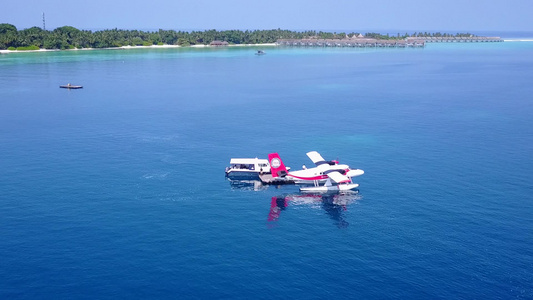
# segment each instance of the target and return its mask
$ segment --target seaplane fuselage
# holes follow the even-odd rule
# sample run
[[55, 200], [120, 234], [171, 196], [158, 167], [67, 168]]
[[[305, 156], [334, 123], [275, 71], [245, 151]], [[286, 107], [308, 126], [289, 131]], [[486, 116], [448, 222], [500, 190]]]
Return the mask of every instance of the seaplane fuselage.
[[[295, 171], [291, 171], [286, 174], [286, 177], [294, 179], [298, 183], [304, 183], [304, 181], [324, 181], [328, 179], [328, 175], [316, 167], [312, 167], [314, 168], [309, 168]], [[338, 172], [342, 174], [346, 174], [350, 172], [350, 169], [348, 165], [340, 164], [332, 166], [330, 170]]]

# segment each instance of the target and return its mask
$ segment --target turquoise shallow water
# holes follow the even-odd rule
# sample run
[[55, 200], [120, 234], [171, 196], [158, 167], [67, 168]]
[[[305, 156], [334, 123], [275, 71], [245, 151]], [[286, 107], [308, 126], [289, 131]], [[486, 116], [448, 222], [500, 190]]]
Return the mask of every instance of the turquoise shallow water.
[[[268, 55], [254, 56], [256, 48], [111, 50], [9, 54], [0, 56], [0, 278], [0, 298], [266, 298], [533, 298], [533, 210], [532, 193], [533, 149], [532, 102], [533, 42], [508, 42], [494, 44], [429, 45], [424, 49], [396, 49], [392, 50], [264, 48]], [[286, 163], [294, 168], [311, 163], [304, 153], [317, 149], [326, 159], [336, 159], [367, 172], [358, 179], [360, 194], [336, 200], [327, 197], [301, 198], [295, 187], [241, 188], [229, 185], [222, 174], [231, 157], [266, 157], [269, 152], [279, 152]], [[274, 221], [269, 221], [272, 197], [287, 199], [288, 204]], [[83, 84], [85, 89], [68, 91], [57, 87], [64, 83]]]

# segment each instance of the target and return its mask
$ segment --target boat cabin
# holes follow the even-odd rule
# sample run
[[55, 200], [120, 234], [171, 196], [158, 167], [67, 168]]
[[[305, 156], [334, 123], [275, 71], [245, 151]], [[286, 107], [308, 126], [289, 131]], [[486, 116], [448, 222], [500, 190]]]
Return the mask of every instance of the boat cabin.
[[270, 167], [269, 163], [267, 159], [249, 158], [232, 158], [230, 161], [230, 167], [226, 167], [226, 176], [236, 178], [245, 178], [254, 179], [259, 178], [259, 175], [264, 174], [270, 173]]

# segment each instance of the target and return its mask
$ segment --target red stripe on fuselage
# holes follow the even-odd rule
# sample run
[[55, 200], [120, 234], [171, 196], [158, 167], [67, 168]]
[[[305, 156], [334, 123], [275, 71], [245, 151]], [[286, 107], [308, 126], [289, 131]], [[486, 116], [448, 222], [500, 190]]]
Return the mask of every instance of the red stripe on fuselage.
[[321, 175], [313, 177], [304, 177], [296, 176], [291, 173], [288, 173], [287, 175], [298, 179], [307, 180], [317, 180], [326, 179], [329, 177], [326, 175]]

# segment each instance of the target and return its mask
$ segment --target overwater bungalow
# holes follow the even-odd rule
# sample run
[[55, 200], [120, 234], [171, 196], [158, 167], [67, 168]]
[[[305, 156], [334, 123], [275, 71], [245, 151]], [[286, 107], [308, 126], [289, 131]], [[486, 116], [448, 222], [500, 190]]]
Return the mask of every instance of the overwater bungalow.
[[281, 39], [277, 41], [278, 45], [286, 46], [305, 47], [358, 47], [360, 48], [371, 47], [394, 48], [399, 47], [403, 48], [408, 47], [420, 47], [425, 45], [425, 40], [417, 38], [410, 40], [383, 40], [371, 38], [364, 38], [356, 37], [358, 38], [351, 37], [353, 38], [337, 39], [301, 39], [303, 40], [295, 39]]
[[425, 47], [425, 43], [455, 43], [478, 42], [502, 42], [503, 40], [498, 37], [439, 37], [409, 37], [405, 39], [386, 40], [370, 38], [366, 38], [361, 35], [356, 37], [340, 39], [320, 39], [316, 38], [302, 39], [281, 39], [277, 41], [277, 45], [289, 46], [312, 47], [373, 47], [390, 48], [421, 47]]

